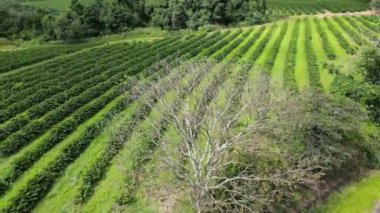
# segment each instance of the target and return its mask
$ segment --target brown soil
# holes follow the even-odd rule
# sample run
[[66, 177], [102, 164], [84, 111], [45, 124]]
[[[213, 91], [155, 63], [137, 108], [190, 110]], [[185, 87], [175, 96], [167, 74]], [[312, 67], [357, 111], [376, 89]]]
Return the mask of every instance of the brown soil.
[[378, 203], [377, 201], [377, 205], [376, 203], [374, 210], [373, 211], [373, 213], [380, 213], [380, 201]]
[[313, 15], [309, 15], [311, 16], [324, 17], [343, 16], [365, 16], [380, 15], [380, 13], [379, 12], [374, 10], [370, 10], [358, 12], [354, 12], [338, 13], [333, 13], [327, 10], [325, 10], [325, 13]]

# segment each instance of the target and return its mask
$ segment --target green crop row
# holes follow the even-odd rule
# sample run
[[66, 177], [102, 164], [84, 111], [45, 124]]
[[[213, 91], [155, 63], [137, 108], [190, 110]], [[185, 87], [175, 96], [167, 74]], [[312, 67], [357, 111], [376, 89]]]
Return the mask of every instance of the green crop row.
[[231, 42], [229, 44], [216, 54], [214, 55], [214, 59], [215, 58], [219, 61], [223, 60], [226, 56], [236, 48], [249, 36], [250, 32], [251, 31], [245, 31], [241, 36], [236, 39], [235, 39]]
[[268, 71], [271, 71], [273, 67], [278, 53], [281, 45], [281, 43], [287, 31], [288, 27], [288, 22], [285, 22], [281, 27], [279, 36], [276, 39], [271, 50], [270, 51], [265, 63], [265, 66]]
[[242, 58], [242, 57], [253, 45], [261, 35], [264, 31], [265, 30], [265, 26], [261, 26], [251, 39], [249, 39], [249, 41], [241, 47], [235, 55], [235, 60]]
[[[55, 178], [59, 176], [61, 171], [75, 159], [91, 142], [99, 133], [99, 125], [95, 124], [88, 128], [87, 134], [83, 135], [80, 139], [74, 141], [68, 145], [58, 157], [57, 159], [50, 163], [48, 167], [44, 169], [42, 173], [36, 175], [33, 179], [29, 181], [26, 187], [21, 190], [14, 198], [11, 198], [10, 204], [6, 207], [5, 211], [30, 211], [36, 204], [41, 197], [43, 197], [54, 182]], [[175, 47], [170, 47], [173, 53], [176, 49], [181, 49], [190, 44], [198, 45], [200, 44], [194, 41], [201, 41], [201, 39], [197, 37], [189, 40], [183, 44]], [[112, 113], [113, 115], [116, 113]]]
[[[53, 133], [40, 146], [33, 150], [27, 153], [13, 163], [13, 167], [11, 173], [4, 179], [9, 183], [15, 180], [39, 158], [44, 153], [48, 151], [69, 134], [81, 123], [93, 115], [111, 101], [119, 95], [120, 88], [115, 88], [113, 91], [103, 96], [99, 99], [76, 112], [72, 115], [72, 119], [66, 120], [56, 128], [53, 128]], [[161, 51], [168, 54], [172, 54], [177, 48], [182, 49], [182, 51], [185, 51], [185, 45], [191, 45], [195, 46], [202, 42], [202, 39], [199, 39], [199, 37], [196, 37], [176, 46], [169, 46], [163, 47], [167, 49], [171, 49], [170, 53], [168, 51], [162, 50]], [[150, 78], [155, 79], [161, 72], [155, 72]], [[127, 84], [128, 88], [132, 86]], [[146, 74], [141, 73], [142, 76]]]
[[139, 105], [137, 111], [132, 116], [123, 122], [122, 130], [123, 132], [123, 136], [121, 139], [120, 137], [114, 138], [109, 142], [103, 152], [95, 162], [83, 176], [83, 184], [79, 189], [79, 193], [76, 199], [82, 203], [86, 202], [92, 195], [94, 192], [95, 187], [104, 175], [107, 169], [115, 155], [117, 155], [121, 148], [123, 148], [124, 143], [128, 140], [136, 126], [148, 116], [158, 99], [164, 95], [166, 91], [167, 91], [173, 87], [172, 83], [176, 83], [187, 73], [181, 72], [177, 72], [170, 83], [165, 81], [159, 83], [160, 91], [155, 91], [153, 86], [153, 88], [148, 89], [147, 94], [143, 96], [143, 100], [140, 102], [147, 101]]
[[28, 65], [43, 61], [49, 59], [53, 58], [60, 55], [71, 53], [87, 48], [103, 44], [99, 42], [93, 42], [91, 43], [82, 44], [76, 45], [61, 45], [48, 47], [38, 48], [33, 48], [25, 50], [14, 51], [4, 52], [0, 52], [0, 73], [2, 73]]
[[205, 49], [206, 49], [214, 44], [218, 41], [222, 39], [227, 36], [230, 32], [228, 29], [226, 32], [222, 33], [219, 31], [216, 32], [209, 36], [211, 37], [201, 45], [197, 47], [190, 50], [187, 54], [182, 57], [186, 59], [187, 59], [195, 57], [198, 53]]
[[[9, 155], [14, 153], [20, 148], [48, 129], [54, 124], [58, 122], [63, 118], [84, 104], [103, 93], [123, 79], [125, 74], [132, 75], [136, 74], [152, 64], [157, 60], [158, 55], [165, 56], [165, 57], [173, 52], [175, 47], [183, 45], [181, 42], [177, 42], [177, 45], [169, 46], [165, 46], [164, 50], [159, 48], [148, 52], [133, 59], [123, 66], [114, 67], [111, 70], [117, 74], [117, 75], [96, 87], [83, 93], [75, 98], [49, 113], [49, 114], [42, 119], [33, 121], [25, 128], [7, 138], [4, 142], [0, 144], [0, 153], [3, 155]], [[129, 64], [134, 66], [128, 68]], [[170, 49], [170, 52], [166, 51]]]
[[[74, 84], [69, 84], [71, 88], [67, 90], [64, 87], [63, 92], [56, 94], [49, 98], [33, 106], [27, 110], [25, 114], [20, 114], [5, 124], [0, 130], [0, 139], [5, 139], [7, 136], [21, 128], [21, 123], [27, 123], [29, 120], [37, 118], [63, 104], [68, 100], [78, 95], [97, 84], [102, 82], [106, 80], [118, 72], [128, 67], [129, 63], [124, 64], [130, 60], [125, 60], [115, 61], [114, 59], [113, 64], [120, 64], [112, 69], [107, 70], [107, 67], [110, 67], [108, 63], [100, 66], [88, 74], [88, 72], [84, 72], [83, 74], [78, 77], [78, 76], [70, 81], [77, 82], [74, 87]], [[139, 57], [142, 52], [143, 54], [146, 50], [143, 49], [142, 51], [136, 51], [133, 53], [129, 54], [131, 59]]]
[[311, 25], [311, 21], [310, 19], [306, 19], [305, 38], [306, 36], [305, 44], [307, 63], [307, 67], [309, 75], [309, 82], [311, 86], [315, 89], [321, 88], [320, 77], [319, 68], [317, 58], [312, 44], [313, 44], [312, 34], [313, 34]]
[[[376, 33], [380, 33], [380, 28], [379, 24], [375, 24], [371, 22], [367, 19], [366, 19], [363, 17], [357, 17], [356, 20], [358, 21], [367, 28], [371, 30]], [[377, 21], [378, 23], [378, 20]]]
[[[133, 45], [125, 44], [114, 44], [92, 49], [88, 51], [81, 52], [77, 54], [57, 58], [46, 63], [43, 63], [36, 66], [29, 67], [19, 72], [12, 73], [3, 78], [0, 78], [0, 88], [1, 92], [8, 91], [16, 92], [21, 89], [30, 88], [28, 87], [36, 84], [40, 84], [46, 81], [50, 81], [54, 76], [54, 78], [59, 74], [61, 75], [66, 73], [68, 69], [69, 70], [77, 69], [79, 67], [84, 67], [93, 68], [97, 66], [96, 61], [108, 56], [118, 49], [123, 48], [123, 49], [138, 46], [148, 46], [150, 43], [144, 43], [140, 45], [131, 44]], [[18, 85], [19, 82], [24, 82], [20, 85]], [[160, 42], [164, 42], [168, 40], [164, 40]], [[123, 58], [120, 55], [119, 58]]]
[[295, 68], [297, 48], [297, 42], [300, 26], [300, 21], [298, 18], [295, 23], [294, 29], [293, 29], [291, 38], [286, 58], [286, 65], [284, 71], [284, 79], [285, 85], [287, 85], [291, 90], [296, 91], [297, 87], [295, 77]]
[[[13, 90], [5, 90], [0, 93], [2, 97], [5, 97], [0, 105], [0, 109], [3, 109], [4, 107], [23, 99], [27, 96], [31, 95], [42, 89], [47, 89], [77, 76], [85, 72], [89, 72], [94, 68], [98, 69], [107, 67], [106, 63], [111, 61], [119, 59], [120, 56], [128, 57], [128, 54], [136, 50], [132, 47], [130, 48], [120, 48], [116, 49], [112, 52], [108, 52], [107, 56], [99, 58], [98, 56], [93, 57], [91, 61], [86, 60], [86, 61], [78, 65], [77, 69], [74, 67], [70, 67], [66, 69], [61, 69], [60, 72], [55, 72], [55, 77], [49, 76], [50, 78], [45, 81], [42, 80], [38, 82], [34, 82], [30, 85], [31, 82], [27, 82], [23, 83], [22, 88], [18, 87], [17, 89]], [[79, 67], [83, 71], [77, 71]]]
[[350, 36], [355, 42], [355, 43], [359, 45], [368, 44], [368, 41], [361, 35], [351, 27], [340, 17], [334, 17], [333, 20], [337, 22], [342, 28], [345, 32], [347, 32]]
[[323, 48], [329, 60], [334, 60], [336, 59], [336, 55], [332, 46], [328, 38], [327, 32], [323, 29], [321, 21], [323, 21], [316, 18], [314, 20], [317, 26], [317, 31], [318, 31], [320, 36], [322, 40], [322, 42]]
[[347, 21], [349, 24], [350, 25], [359, 32], [360, 32], [361, 35], [366, 37], [368, 38], [368, 42], [377, 37], [376, 33], [373, 32], [373, 31], [358, 23], [357, 20], [351, 17], [343, 17], [343, 19]]
[[206, 50], [203, 55], [204, 56], [212, 55], [225, 46], [229, 44], [229, 42], [235, 39], [243, 31], [240, 29], [221, 40], [217, 43], [206, 49]]
[[253, 61], [257, 60], [262, 53], [271, 37], [272, 36], [275, 29], [277, 25], [275, 24], [273, 24], [268, 31], [263, 39], [257, 44], [256, 48], [250, 57], [252, 60]]
[[[85, 202], [91, 197], [94, 192], [94, 188], [101, 179], [106, 171], [107, 167], [108, 167], [111, 160], [118, 152], [122, 148], [124, 140], [127, 141], [138, 122], [147, 116], [151, 109], [146, 108], [152, 105], [150, 104], [142, 107], [142, 113], [138, 113], [139, 117], [138, 118], [132, 117], [129, 122], [124, 122], [128, 125], [124, 125], [123, 130], [123, 134], [124, 136], [122, 141], [115, 139], [110, 142], [102, 155], [95, 162], [84, 176], [83, 184], [79, 190], [79, 193], [77, 199], [81, 202]], [[172, 85], [168, 84], [164, 82], [162, 86], [166, 89], [163, 90], [165, 91], [169, 90]], [[203, 77], [199, 75], [194, 78], [194, 82], [198, 83]], [[195, 48], [199, 51], [194, 56], [200, 53], [204, 48]], [[183, 55], [187, 52], [186, 48], [181, 50]], [[174, 79], [181, 79], [185, 73], [177, 73], [182, 77]], [[185, 93], [181, 93], [177, 96], [182, 97]], [[214, 44], [220, 40], [214, 39]], [[190, 45], [189, 48], [192, 49], [195, 45]], [[207, 46], [211, 46], [212, 44], [208, 42]], [[206, 74], [202, 72], [198, 74]], [[151, 99], [155, 99], [152, 96]], [[214, 34], [210, 36], [211, 38]]]
[[[0, 88], [0, 95], [3, 99], [8, 98], [13, 95], [21, 92], [32, 87], [36, 87], [40, 85], [45, 85], [46, 81], [52, 81], [52, 73], [56, 74], [55, 78], [62, 77], [70, 76], [71, 70], [75, 71], [75, 68], [79, 66], [84, 67], [90, 68], [94, 67], [96, 62], [99, 58], [103, 58], [112, 54], [116, 53], [115, 50], [121, 50], [122, 46], [116, 45], [111, 46], [106, 46], [102, 48], [95, 48], [90, 51], [86, 51], [76, 54], [78, 60], [71, 60], [72, 56], [67, 56], [58, 58], [42, 64], [35, 66], [26, 68], [23, 70], [15, 73], [9, 74], [8, 73], [6, 77], [0, 78], [1, 85]], [[60, 62], [53, 67], [50, 67], [49, 64], [54, 64], [54, 62]], [[41, 69], [37, 73], [35, 67], [40, 67]], [[135, 46], [124, 46], [132, 49]], [[62, 58], [66, 58], [67, 60], [61, 62]], [[98, 49], [104, 49], [104, 52], [102, 52]], [[22, 82], [22, 84], [17, 84], [18, 82]], [[108, 55], [101, 55], [106, 54]]]
[[328, 27], [328, 28], [334, 35], [337, 39], [340, 45], [347, 53], [352, 55], [353, 54], [355, 53], [355, 50], [350, 44], [344, 37], [340, 31], [330, 22], [332, 21], [324, 17], [324, 20], [326, 23]]

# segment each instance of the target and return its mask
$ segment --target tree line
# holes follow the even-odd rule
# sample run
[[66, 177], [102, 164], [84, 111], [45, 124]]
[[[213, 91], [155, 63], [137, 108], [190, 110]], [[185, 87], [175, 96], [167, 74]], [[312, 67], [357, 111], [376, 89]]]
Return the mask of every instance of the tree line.
[[244, 21], [253, 24], [261, 23], [265, 21], [266, 17], [267, 5], [266, 0], [151, 0], [96, 0], [92, 5], [83, 5], [77, 0], [72, 0], [71, 5], [69, 10], [60, 13], [54, 11], [26, 6], [13, 2], [2, 2], [0, 6], [1, 21], [0, 30], [0, 36], [11, 38], [17, 37], [27, 39], [39, 35], [43, 35], [45, 39], [50, 40], [55, 39], [68, 40], [72, 40], [121, 32], [138, 27], [153, 26], [168, 30], [175, 30], [187, 28], [196, 29], [202, 26], [213, 25], [228, 25]]

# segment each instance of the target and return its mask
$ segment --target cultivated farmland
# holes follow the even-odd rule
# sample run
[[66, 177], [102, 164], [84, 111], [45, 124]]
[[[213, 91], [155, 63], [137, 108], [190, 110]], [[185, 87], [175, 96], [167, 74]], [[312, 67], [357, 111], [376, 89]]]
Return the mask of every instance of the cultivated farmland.
[[[197, 103], [202, 107], [223, 100], [223, 91], [229, 88], [244, 97], [242, 86], [254, 81], [259, 71], [264, 71], [271, 77], [268, 83], [274, 87], [289, 87], [295, 92], [310, 89], [329, 92], [335, 74], [328, 63], [344, 64], [345, 60], [358, 51], [361, 46], [373, 44], [380, 36], [378, 17], [346, 16], [325, 17], [315, 16], [303, 16], [254, 27], [229, 29], [212, 32], [197, 33], [180, 36], [172, 36], [152, 42], [125, 42], [110, 44], [100, 43], [67, 48], [63, 46], [0, 53], [0, 195], [0, 212], [60, 212], [63, 208], [69, 212], [109, 212], [115, 209], [126, 195], [128, 182], [124, 175], [147, 165], [149, 161], [142, 160], [155, 153], [161, 146], [150, 141], [161, 138], [151, 126], [152, 122], [161, 124], [160, 135], [168, 138], [173, 130], [172, 124], [166, 123], [159, 104], [154, 98], [161, 97], [169, 101], [175, 110], [181, 110], [181, 100]], [[320, 12], [325, 9], [336, 12], [366, 9], [364, 4], [333, 4], [321, 2], [310, 7], [294, 1], [297, 6], [280, 5], [272, 10], [273, 13], [300, 14], [311, 14]], [[205, 58], [216, 60], [208, 72], [187, 73], [175, 66], [177, 58], [192, 61]], [[121, 141], [114, 138], [112, 134], [115, 130], [129, 133]], [[161, 60], [173, 65], [172, 72], [166, 72], [162, 65], [155, 63]], [[209, 98], [200, 99], [202, 85], [210, 91]], [[158, 92], [154, 90], [154, 85], [160, 85], [162, 90]], [[169, 82], [181, 85], [178, 90]], [[120, 169], [121, 161], [126, 165]]]

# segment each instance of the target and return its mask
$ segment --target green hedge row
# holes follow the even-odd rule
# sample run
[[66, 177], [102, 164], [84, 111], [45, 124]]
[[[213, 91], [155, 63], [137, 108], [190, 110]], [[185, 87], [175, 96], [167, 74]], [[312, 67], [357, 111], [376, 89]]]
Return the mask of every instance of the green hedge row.
[[[99, 83], [105, 81], [109, 78], [117, 73], [117, 72], [122, 71], [128, 67], [130, 63], [125, 63], [130, 60], [121, 59], [117, 61], [113, 61], [113, 64], [117, 64], [117, 66], [111, 69], [107, 68], [110, 67], [108, 63], [105, 63], [105, 65], [101, 65], [88, 76], [86, 71], [81, 77], [77, 77], [72, 80], [78, 83], [75, 86], [71, 85], [71, 88], [55, 95], [33, 106], [26, 112], [27, 116], [20, 114], [11, 120], [2, 128], [0, 128], [0, 139], [5, 139], [9, 135], [14, 132], [20, 129], [22, 126], [18, 124], [20, 121], [25, 122], [25, 119], [23, 120], [18, 119], [18, 117], [27, 118], [30, 120], [35, 119], [63, 104], [68, 100], [80, 94]], [[142, 49], [141, 51], [137, 51], [129, 55], [131, 59], [140, 57], [140, 54], [145, 52], [146, 50]], [[103, 71], [106, 70], [106, 72]], [[94, 77], [91, 76], [94, 75]]]
[[192, 49], [185, 55], [182, 57], [187, 59], [195, 57], [199, 52], [205, 49], [206, 49], [212, 45], [217, 41], [224, 38], [230, 31], [224, 33], [220, 33], [220, 31], [218, 31], [210, 35], [208, 39], [201, 45], [197, 47]]
[[263, 39], [257, 44], [256, 48], [250, 57], [253, 60], [251, 61], [256, 61], [262, 53], [271, 37], [273, 34], [273, 33], [277, 26], [276, 24], [273, 24], [268, 31]]
[[[20, 72], [10, 74], [5, 77], [7, 78], [0, 78], [0, 85], [1, 96], [5, 92], [9, 92], [12, 94], [35, 85], [41, 84], [42, 86], [45, 82], [56, 78], [57, 76], [64, 75], [72, 70], [86, 66], [89, 69], [96, 67], [98, 65], [97, 61], [109, 56], [117, 50], [132, 49], [136, 46], [140, 47], [149, 45], [149, 43], [145, 42], [141, 44], [131, 43], [133, 44], [125, 43], [108, 45], [106, 46], [93, 49], [90, 51], [85, 51], [77, 54], [55, 59], [47, 63], [44, 63], [37, 66], [31, 67]], [[120, 59], [124, 56], [119, 56]], [[22, 84], [17, 84], [22, 81]]]
[[344, 37], [340, 31], [332, 24], [330, 19], [326, 18], [322, 19], [325, 21], [328, 27], [328, 28], [333, 34], [337, 39], [340, 45], [347, 53], [351, 55], [355, 53], [355, 50], [350, 44]]
[[240, 29], [221, 40], [217, 43], [208, 48], [207, 49], [204, 54], [204, 56], [210, 56], [227, 45], [239, 35], [243, 31]]
[[[104, 48], [104, 53], [110, 52], [114, 49], [121, 47], [125, 45], [119, 44], [111, 44], [113, 45], [108, 45], [97, 48], [91, 49], [91, 51], [84, 51], [76, 54], [70, 55], [63, 57], [56, 58], [45, 63], [42, 63], [36, 66], [28, 67], [19, 72], [12, 73], [8, 73], [6, 78], [0, 78], [0, 90], [3, 91], [4, 89], [9, 90], [15, 83], [20, 82], [24, 82], [24, 84], [28, 84], [32, 82], [39, 83], [38, 79], [42, 81], [51, 79], [45, 75], [50, 75], [61, 71], [65, 68], [76, 67], [80, 63], [88, 61], [93, 61], [93, 59], [97, 57], [97, 55], [101, 54]], [[40, 68], [38, 73], [36, 72], [36, 68]], [[26, 86], [21, 88], [27, 88]]]
[[[101, 156], [97, 159], [93, 165], [91, 165], [87, 173], [84, 174], [83, 185], [80, 187], [78, 196], [77, 197], [78, 201], [82, 203], [87, 201], [93, 195], [95, 187], [98, 183], [103, 177], [110, 163], [113, 158], [123, 146], [124, 142], [127, 141], [135, 127], [138, 123], [148, 115], [151, 109], [149, 107], [156, 99], [153, 97], [151, 97], [152, 103], [150, 104], [141, 106], [138, 113], [129, 120], [131, 121], [123, 122], [127, 124], [123, 126], [123, 140], [118, 139], [114, 139], [109, 143]], [[186, 48], [182, 49], [179, 55], [185, 54], [189, 51], [186, 49], [197, 49], [198, 53], [194, 55], [194, 56], [200, 53], [204, 48], [194, 48], [205, 42], [200, 41], [191, 45]], [[182, 76], [174, 79], [181, 79], [187, 73], [181, 73], [177, 74]], [[163, 85], [167, 91], [172, 85]], [[209, 41], [209, 37], [205, 37], [205, 41]], [[200, 81], [202, 78], [197, 77], [196, 80]], [[213, 39], [215, 43], [220, 40]], [[207, 45], [211, 47], [212, 43], [209, 43]], [[178, 95], [181, 97], [182, 95]]]
[[264, 31], [265, 30], [265, 26], [260, 26], [258, 30], [253, 36], [246, 44], [241, 47], [235, 55], [235, 59], [233, 60], [237, 60], [241, 58], [253, 45], [261, 35]]
[[82, 63], [77, 64], [76, 67], [70, 67], [66, 69], [60, 69], [60, 72], [55, 72], [53, 77], [52, 72], [49, 76], [48, 74], [49, 78], [45, 81], [34, 82], [31, 86], [29, 82], [22, 83], [23, 88], [19, 88], [11, 90], [10, 89], [0, 92], [0, 96], [4, 97], [2, 102], [0, 104], [0, 109], [3, 109], [4, 107], [23, 99], [27, 96], [32, 95], [42, 89], [47, 89], [55, 86], [63, 82], [80, 75], [84, 73], [83, 71], [88, 72], [92, 70], [107, 67], [106, 63], [113, 60], [118, 58], [123, 55], [134, 51], [134, 48], [121, 48], [109, 53], [104, 57], [99, 57], [99, 53], [93, 57], [90, 61], [87, 60]]
[[48, 47], [33, 48], [25, 50], [14, 51], [4, 52], [0, 52], [0, 73], [2, 73], [28, 65], [36, 63], [56, 57], [60, 55], [72, 53], [83, 49], [103, 44], [100, 42], [93, 42], [89, 43], [74, 45], [60, 45]]
[[357, 19], [355, 19], [352, 17], [346, 16], [348, 17], [341, 17], [344, 19], [355, 29], [361, 34], [364, 36], [365, 36], [370, 40], [367, 40], [368, 42], [374, 38], [378, 37], [377, 36], [376, 33], [375, 33], [369, 29], [364, 26], [363, 26], [357, 22]]
[[[86, 79], [92, 76], [91, 71], [97, 71], [97, 73], [101, 75], [102, 69], [106, 70], [110, 67], [114, 67], [119, 66], [122, 61], [127, 59], [123, 59], [123, 55], [119, 55], [120, 59], [118, 60], [114, 59], [108, 63], [107, 62], [107, 67], [101, 66], [96, 67], [88, 72], [82, 68], [78, 67], [77, 73], [84, 73], [81, 75], [89, 75], [87, 76], [80, 76], [83, 78], [74, 77], [55, 86], [50, 87], [45, 89], [41, 89], [32, 95], [28, 96], [21, 101], [7, 106], [6, 108], [0, 111], [0, 122], [4, 122], [11, 118], [17, 114], [29, 108], [29, 107], [39, 103], [45, 100], [53, 95], [63, 91], [68, 88], [73, 87], [76, 83], [80, 83], [81, 80]], [[142, 50], [134, 52], [127, 58], [128, 61], [132, 59], [140, 54], [144, 53], [144, 48]], [[158, 46], [154, 46], [153, 48], [148, 50], [154, 50], [158, 48]], [[39, 68], [35, 71], [38, 72]]]
[[328, 38], [327, 32], [323, 29], [321, 21], [323, 21], [318, 18], [315, 18], [314, 21], [316, 23], [317, 29], [322, 40], [322, 42], [323, 48], [329, 60], [335, 60], [336, 58], [335, 52], [334, 49], [331, 44]]
[[248, 37], [251, 32], [249, 31], [247, 31], [243, 33], [236, 39], [235, 39], [231, 42], [225, 47], [221, 50], [224, 50], [220, 52], [214, 56], [218, 61], [220, 61], [222, 60], [234, 50]]
[[271, 50], [270, 51], [268, 57], [265, 62], [265, 66], [269, 73], [271, 71], [274, 65], [277, 55], [279, 52], [281, 45], [281, 43], [287, 31], [288, 27], [288, 22], [285, 22], [282, 26], [280, 30], [280, 34], [279, 35], [276, 39]]
[[297, 87], [295, 77], [295, 66], [296, 62], [297, 44], [300, 26], [300, 19], [297, 19], [293, 30], [291, 39], [286, 57], [286, 65], [285, 67], [283, 77], [284, 75], [284, 83], [289, 89], [293, 91], [297, 91]]
[[307, 62], [307, 69], [309, 76], [309, 80], [310, 86], [314, 89], [316, 89], [321, 88], [320, 75], [319, 71], [319, 67], [316, 54], [315, 53], [313, 46], [312, 31], [311, 21], [308, 17], [307, 19], [305, 19], [306, 24], [305, 33], [305, 46]]
[[[69, 164], [75, 160], [87, 147], [95, 137], [99, 136], [104, 125], [94, 124], [87, 128], [86, 134], [66, 147], [56, 160], [51, 163], [42, 173], [36, 175], [28, 184], [10, 203], [5, 209], [6, 212], [21, 211], [30, 211], [37, 203], [48, 191], [53, 184], [55, 180]], [[182, 44], [168, 47], [168, 49], [161, 51], [157, 58], [161, 59], [165, 57], [165, 53], [172, 52], [170, 53], [175, 54], [176, 50], [183, 48], [188, 45], [194, 43], [201, 38], [197, 37], [192, 37]], [[124, 104], [119, 104], [115, 107], [102, 119], [105, 123], [113, 116], [125, 108], [127, 106]], [[131, 69], [131, 73], [137, 72], [137, 70]], [[137, 69], [141, 66], [137, 66], [135, 68]]]
[[369, 44], [368, 40], [365, 39], [363, 35], [359, 34], [357, 31], [350, 27], [348, 23], [345, 22], [342, 18], [343, 17], [334, 17], [333, 20], [337, 22], [345, 32], [347, 32], [350, 37], [354, 40], [356, 44], [360, 46], [364, 44]]
[[[87, 105], [74, 113], [71, 119], [64, 120], [64, 122], [53, 128], [52, 133], [42, 144], [19, 158], [12, 164], [12, 171], [6, 176], [5, 181], [8, 185], [15, 180], [27, 169], [37, 160], [45, 153], [51, 149], [73, 131], [74, 131], [76, 127], [99, 111], [107, 104], [119, 95], [121, 89], [129, 89], [132, 85], [123, 83], [123, 84], [117, 87], [112, 91], [96, 100], [89, 105]], [[184, 47], [189, 44], [197, 45], [197, 41], [196, 43], [195, 40], [200, 40], [198, 36], [183, 43], [173, 46], [164, 46], [162, 50], [157, 50], [156, 53], [161, 52], [168, 52], [164, 49], [171, 49], [170, 54], [173, 54], [178, 48], [182, 49]], [[137, 72], [137, 69], [141, 69], [141, 67], [137, 65], [128, 69], [131, 72]], [[160, 72], [156, 72], [150, 77], [152, 78], [159, 77]], [[154, 63], [156, 59], [151, 60], [147, 60], [152, 63], [145, 65], [149, 66]], [[149, 52], [146, 54], [150, 54], [155, 57], [155, 52]], [[144, 71], [138, 75], [145, 76]], [[144, 60], [144, 55], [139, 58]], [[150, 70], [144, 69], [146, 73]], [[8, 188], [5, 186], [3, 192]], [[131, 83], [137, 81], [130, 81]], [[162, 58], [166, 56], [161, 56]]]

